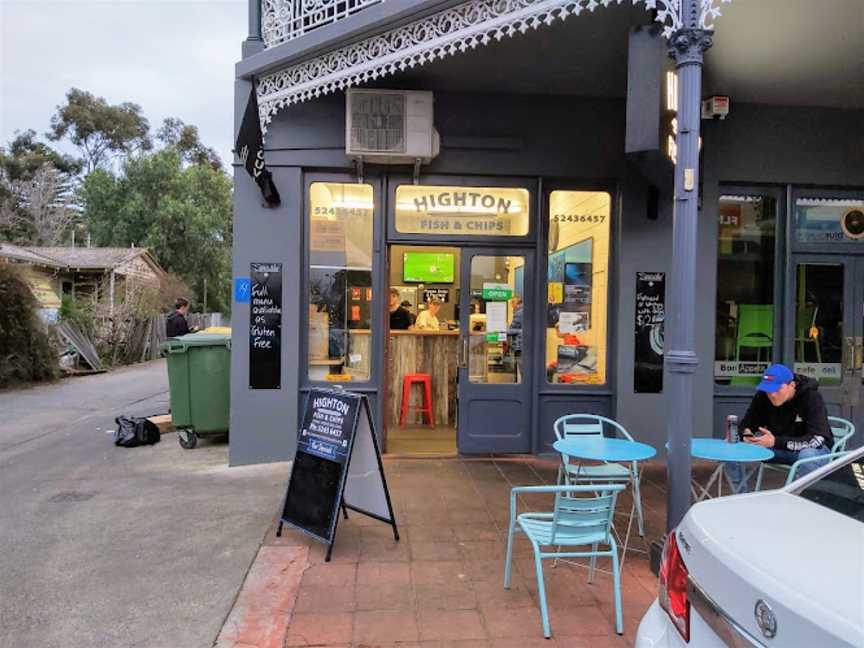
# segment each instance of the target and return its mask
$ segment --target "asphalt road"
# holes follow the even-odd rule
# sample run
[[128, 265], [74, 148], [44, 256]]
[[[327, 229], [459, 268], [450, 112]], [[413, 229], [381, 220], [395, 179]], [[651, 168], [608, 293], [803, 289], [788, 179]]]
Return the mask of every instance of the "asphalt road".
[[56, 384], [0, 394], [0, 646], [12, 648], [138, 647], [193, 648], [212, 645], [282, 497], [288, 469], [287, 463], [228, 468], [226, 439], [202, 440], [196, 450], [181, 450], [174, 434], [164, 435], [156, 446], [127, 449], [113, 446], [114, 418], [120, 414], [145, 415], [168, 412], [168, 396], [165, 363], [161, 360], [102, 375], [62, 380]]

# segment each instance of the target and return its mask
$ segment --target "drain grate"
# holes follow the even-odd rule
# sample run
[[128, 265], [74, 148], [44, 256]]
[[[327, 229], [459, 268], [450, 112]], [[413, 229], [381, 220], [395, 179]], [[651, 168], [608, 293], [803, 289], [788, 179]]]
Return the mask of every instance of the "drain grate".
[[51, 502], [57, 503], [78, 502], [89, 500], [94, 497], [97, 493], [93, 492], [65, 491], [66, 492], [61, 492], [53, 496], [48, 500]]

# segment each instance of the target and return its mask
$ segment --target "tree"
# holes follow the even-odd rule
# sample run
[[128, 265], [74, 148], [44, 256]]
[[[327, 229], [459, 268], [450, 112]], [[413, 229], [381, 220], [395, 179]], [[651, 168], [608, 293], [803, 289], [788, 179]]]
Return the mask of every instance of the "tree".
[[106, 170], [97, 170], [84, 180], [80, 194], [85, 218], [97, 245], [128, 247], [133, 244], [150, 248], [164, 268], [177, 274], [194, 287], [199, 303], [203, 295], [205, 278], [208, 286], [208, 305], [214, 310], [227, 311], [230, 307], [231, 218], [232, 214], [231, 183], [227, 175], [207, 165], [184, 166], [180, 154], [173, 146], [161, 151], [127, 159], [118, 175]]
[[14, 242], [39, 246], [54, 246], [62, 243], [80, 215], [73, 205], [73, 195], [67, 176], [51, 165], [46, 163], [36, 171], [30, 179], [21, 179], [9, 182], [7, 178], [3, 178], [4, 196], [0, 202], [0, 233]]
[[[73, 215], [71, 204], [74, 178], [81, 170], [81, 161], [57, 151], [37, 139], [36, 132], [32, 130], [16, 131], [12, 140], [4, 147], [0, 147], [0, 239], [28, 245], [33, 242], [36, 231], [42, 232], [36, 239], [42, 240], [46, 239], [45, 216], [51, 222], [64, 222], [67, 216]], [[42, 207], [52, 205], [51, 211], [46, 213]], [[57, 228], [50, 227], [52, 240]], [[69, 207], [64, 210], [52, 209], [63, 205]], [[34, 220], [42, 222], [34, 229]], [[47, 200], [46, 195], [54, 193], [53, 197]], [[38, 206], [34, 213], [33, 206]]]
[[38, 303], [25, 279], [12, 264], [0, 264], [0, 388], [23, 382], [55, 379], [58, 373], [56, 352], [44, 327], [37, 314]]
[[0, 147], [0, 166], [10, 181], [25, 180], [31, 179], [40, 168], [47, 164], [51, 165], [60, 172], [71, 177], [77, 175], [82, 170], [83, 162], [68, 155], [60, 153], [44, 143], [38, 141], [36, 132], [31, 129], [23, 131], [16, 131], [13, 138], [6, 147]]
[[104, 166], [116, 155], [149, 150], [153, 147], [149, 135], [149, 122], [141, 113], [141, 106], [128, 102], [110, 106], [105, 99], [73, 87], [67, 92], [65, 105], [57, 105], [57, 112], [51, 117], [51, 129], [47, 135], [53, 142], [67, 137], [82, 153], [87, 175]]
[[215, 150], [204, 145], [200, 140], [197, 126], [185, 124], [181, 119], [169, 117], [163, 120], [163, 125], [157, 132], [156, 137], [167, 148], [173, 148], [180, 154], [182, 159], [189, 164], [198, 165], [208, 165], [217, 170], [222, 170], [222, 162]]

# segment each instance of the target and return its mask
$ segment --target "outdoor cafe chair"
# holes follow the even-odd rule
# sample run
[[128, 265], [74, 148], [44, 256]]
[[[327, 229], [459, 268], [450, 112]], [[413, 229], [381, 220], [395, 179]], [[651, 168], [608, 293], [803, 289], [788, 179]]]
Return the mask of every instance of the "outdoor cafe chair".
[[855, 426], [848, 420], [838, 417], [827, 416], [831, 428], [834, 441], [830, 454], [801, 460], [791, 465], [772, 463], [765, 463], [764, 468], [770, 470], [781, 472], [787, 472], [786, 484], [794, 480], [793, 472], [793, 468], [797, 469], [802, 462], [809, 462], [810, 460], [823, 459], [827, 456], [834, 458], [839, 452], [841, 454], [845, 452], [847, 443], [855, 433]]
[[[544, 636], [549, 639], [551, 635], [542, 564], [542, 560], [550, 559], [582, 557], [591, 559], [588, 582], [592, 580], [597, 557], [611, 557], [615, 608], [616, 633], [623, 634], [623, 624], [618, 551], [612, 531], [612, 520], [618, 493], [626, 487], [622, 484], [608, 484], [601, 487], [594, 485], [568, 485], [515, 487], [511, 489], [510, 502], [510, 516], [504, 578], [504, 589], [510, 589], [514, 533], [523, 532], [532, 544], [533, 549], [541, 615]], [[550, 493], [555, 495], [553, 512], [523, 512], [517, 516], [517, 495]], [[591, 550], [574, 551], [566, 548], [588, 546]], [[557, 551], [543, 551], [541, 547], [555, 547]]]
[[[640, 487], [640, 473], [637, 461], [628, 462], [630, 465], [613, 462], [605, 462], [594, 465], [587, 465], [572, 462], [566, 457], [562, 455], [556, 483], [561, 484], [564, 477], [564, 483], [589, 484], [618, 483], [626, 482], [632, 485], [633, 505], [635, 510], [639, 535], [644, 537], [644, 523]], [[604, 425], [611, 427], [615, 432], [628, 441], [634, 441], [632, 435], [618, 422], [602, 416], [590, 414], [569, 414], [559, 418], [552, 424], [557, 440], [568, 439], [583, 439], [588, 440], [595, 437], [604, 438]]]
[[799, 477], [798, 472], [801, 467], [806, 464], [818, 461], [829, 462], [849, 454], [845, 451], [840, 451], [838, 452], [833, 452], [826, 455], [817, 456], [800, 459], [790, 466], [786, 466], [788, 469], [788, 474], [784, 486], [787, 486]]

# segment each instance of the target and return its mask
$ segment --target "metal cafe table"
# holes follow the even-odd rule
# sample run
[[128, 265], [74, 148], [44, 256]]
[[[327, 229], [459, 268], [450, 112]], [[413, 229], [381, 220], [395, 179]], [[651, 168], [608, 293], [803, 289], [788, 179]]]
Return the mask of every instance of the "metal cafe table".
[[729, 443], [723, 439], [707, 438], [693, 438], [691, 442], [691, 457], [718, 462], [704, 487], [694, 479], [691, 484], [691, 490], [695, 503], [712, 497], [711, 490], [717, 484], [716, 497], [722, 496], [722, 484], [724, 476], [732, 494], [735, 494], [741, 490], [736, 490], [725, 471], [726, 462], [756, 463], [756, 466], [748, 471], [747, 467], [742, 467], [744, 475], [741, 486], [746, 485], [752, 477], [756, 475], [755, 490], [760, 490], [763, 471], [763, 466], [762, 462], [773, 458], [774, 454], [771, 450], [760, 446], [744, 442]]
[[558, 440], [553, 443], [553, 448], [561, 454], [577, 459], [617, 462], [627, 462], [647, 460], [655, 456], [657, 452], [652, 446], [639, 442], [622, 439], [593, 437], [589, 439], [568, 438]]
[[[640, 442], [614, 438], [600, 438], [593, 436], [587, 439], [571, 438], [559, 439], [553, 443], [553, 448], [562, 455], [579, 460], [590, 460], [612, 462], [626, 462], [641, 461], [653, 458], [656, 454], [656, 450], [651, 446]], [[621, 566], [623, 569], [623, 558], [627, 550], [634, 511], [632, 508], [622, 549], [622, 561]], [[576, 475], [578, 480], [578, 469]], [[638, 475], [634, 478], [639, 479]]]

